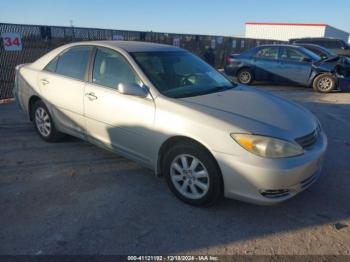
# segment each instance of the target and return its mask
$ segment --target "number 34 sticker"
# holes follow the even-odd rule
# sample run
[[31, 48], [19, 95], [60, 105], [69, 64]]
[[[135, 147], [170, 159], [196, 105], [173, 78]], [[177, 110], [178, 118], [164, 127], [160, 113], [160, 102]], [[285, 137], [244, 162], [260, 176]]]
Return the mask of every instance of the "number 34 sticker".
[[1, 36], [3, 40], [3, 43], [5, 51], [22, 51], [22, 42], [20, 34], [16, 33], [5, 33], [1, 35]]

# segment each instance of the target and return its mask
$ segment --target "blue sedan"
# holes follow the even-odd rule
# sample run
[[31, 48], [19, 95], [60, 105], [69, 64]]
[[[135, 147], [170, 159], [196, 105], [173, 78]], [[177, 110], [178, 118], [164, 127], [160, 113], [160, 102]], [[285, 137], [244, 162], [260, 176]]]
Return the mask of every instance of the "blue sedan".
[[261, 81], [270, 81], [280, 83], [285, 83], [287, 82], [299, 85], [308, 86], [313, 86], [314, 90], [320, 92], [327, 93], [337, 89], [346, 89], [350, 88], [350, 66], [340, 62], [339, 57], [334, 57], [322, 58], [304, 47], [291, 45], [263, 45], [249, 50], [239, 55], [230, 55], [227, 59], [224, 72], [228, 75], [235, 76], [240, 83], [247, 84], [251, 84], [254, 80]]

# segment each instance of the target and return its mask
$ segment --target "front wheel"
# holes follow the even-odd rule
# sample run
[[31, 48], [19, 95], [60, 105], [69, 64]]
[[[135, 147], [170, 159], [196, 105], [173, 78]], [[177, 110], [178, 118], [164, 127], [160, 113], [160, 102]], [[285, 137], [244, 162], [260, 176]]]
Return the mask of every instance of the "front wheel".
[[337, 82], [335, 77], [331, 74], [321, 74], [316, 77], [313, 82], [313, 89], [318, 92], [324, 93], [328, 93], [332, 91], [336, 88]]
[[221, 198], [223, 191], [221, 174], [215, 160], [213, 158], [205, 149], [195, 144], [190, 143], [186, 144], [176, 145], [168, 151], [164, 157], [163, 166], [163, 173], [170, 189], [176, 197], [185, 202], [192, 205], [199, 206], [210, 205], [216, 203]]

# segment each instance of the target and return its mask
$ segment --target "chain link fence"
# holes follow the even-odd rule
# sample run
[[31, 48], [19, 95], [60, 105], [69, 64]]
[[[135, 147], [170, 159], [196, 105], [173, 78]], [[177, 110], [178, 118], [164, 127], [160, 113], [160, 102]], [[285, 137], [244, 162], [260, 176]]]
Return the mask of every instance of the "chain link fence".
[[[32, 62], [51, 50], [57, 47], [71, 42], [95, 40], [115, 40], [138, 41], [154, 42], [172, 45], [175, 44], [194, 53], [203, 58], [206, 48], [213, 47], [215, 58], [215, 67], [220, 68], [224, 66], [226, 56], [232, 53], [240, 53], [245, 50], [256, 46], [262, 44], [278, 43], [278, 41], [250, 39], [233, 37], [212, 36], [200, 35], [163, 33], [132, 31], [88, 28], [66, 27], [16, 24], [0, 23], [0, 33], [3, 37], [3, 41], [0, 41], [0, 99], [12, 98], [12, 90], [14, 82], [15, 65]], [[9, 51], [5, 49], [6, 42], [3, 35], [12, 33], [19, 34], [21, 39], [21, 51]]]

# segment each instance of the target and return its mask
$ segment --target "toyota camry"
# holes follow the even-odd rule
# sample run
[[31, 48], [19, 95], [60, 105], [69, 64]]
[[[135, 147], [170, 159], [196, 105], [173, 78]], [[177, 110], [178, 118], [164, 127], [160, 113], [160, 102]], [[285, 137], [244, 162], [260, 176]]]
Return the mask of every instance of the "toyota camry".
[[41, 138], [48, 142], [57, 142], [66, 134], [72, 135], [136, 161], [153, 170], [156, 175], [164, 176], [171, 191], [181, 200], [192, 205], [212, 205], [223, 196], [259, 204], [274, 204], [289, 199], [313, 184], [320, 175], [323, 156], [327, 146], [326, 136], [317, 118], [307, 110], [292, 102], [244, 85], [237, 85], [196, 56], [185, 50], [171, 46], [151, 43], [120, 41], [95, 41], [69, 44], [55, 49], [32, 63], [17, 66], [14, 93], [17, 101]]

